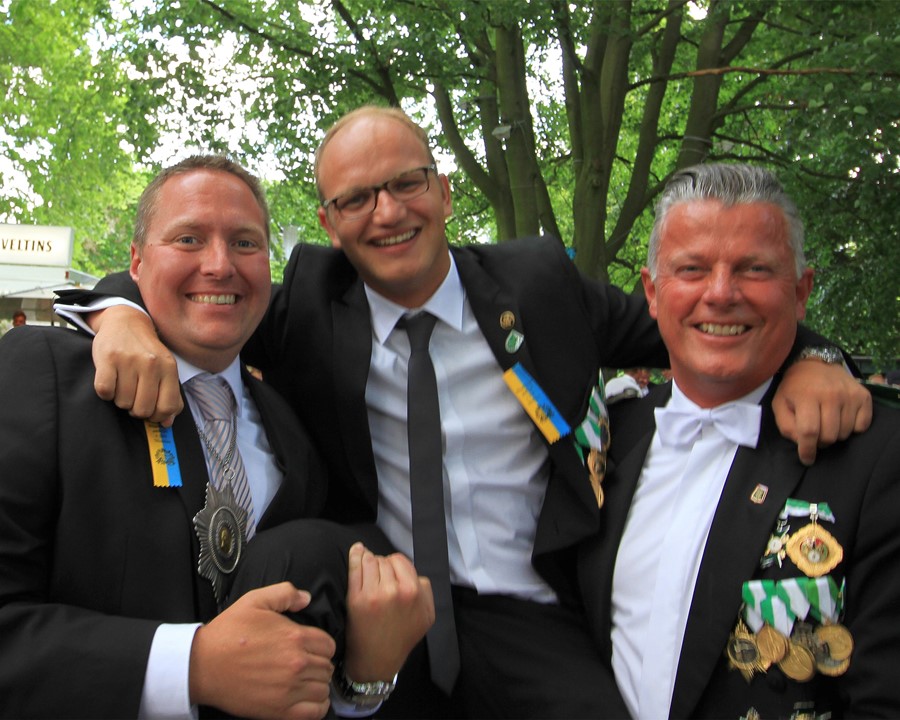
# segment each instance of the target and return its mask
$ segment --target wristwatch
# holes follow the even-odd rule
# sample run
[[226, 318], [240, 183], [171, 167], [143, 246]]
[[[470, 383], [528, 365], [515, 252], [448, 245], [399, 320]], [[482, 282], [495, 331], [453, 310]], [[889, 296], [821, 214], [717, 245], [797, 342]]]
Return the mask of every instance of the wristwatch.
[[844, 358], [840, 350], [833, 346], [811, 346], [803, 348], [798, 357], [799, 360], [808, 359], [816, 359], [831, 364], [844, 364]]
[[354, 705], [360, 709], [369, 709], [374, 708], [387, 699], [395, 688], [397, 681], [397, 674], [391, 681], [359, 682], [353, 681], [346, 673], [342, 662], [335, 670], [332, 684], [339, 695], [343, 700]]

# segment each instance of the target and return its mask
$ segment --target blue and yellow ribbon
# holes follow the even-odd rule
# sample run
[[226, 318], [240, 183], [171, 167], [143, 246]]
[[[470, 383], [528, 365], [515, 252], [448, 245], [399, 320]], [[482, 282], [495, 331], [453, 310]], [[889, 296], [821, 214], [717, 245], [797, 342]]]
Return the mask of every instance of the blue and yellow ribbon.
[[177, 454], [171, 427], [164, 427], [157, 423], [145, 421], [145, 430], [148, 442], [152, 471], [154, 487], [182, 487], [182, 481]]

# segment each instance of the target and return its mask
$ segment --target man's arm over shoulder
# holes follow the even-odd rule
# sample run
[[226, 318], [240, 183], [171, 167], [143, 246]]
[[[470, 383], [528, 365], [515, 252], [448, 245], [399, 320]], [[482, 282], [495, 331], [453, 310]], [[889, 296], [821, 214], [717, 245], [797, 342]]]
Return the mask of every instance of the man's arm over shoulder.
[[561, 241], [551, 236], [522, 238], [494, 245], [471, 245], [454, 251], [458, 254], [475, 256], [486, 272], [523, 305], [532, 309], [533, 314], [553, 319], [553, 326], [561, 332], [577, 333], [577, 343], [592, 343], [596, 348], [601, 367], [668, 367], [668, 354], [659, 334], [655, 320], [650, 317], [643, 294], [628, 294], [612, 284], [592, 279], [578, 268]]

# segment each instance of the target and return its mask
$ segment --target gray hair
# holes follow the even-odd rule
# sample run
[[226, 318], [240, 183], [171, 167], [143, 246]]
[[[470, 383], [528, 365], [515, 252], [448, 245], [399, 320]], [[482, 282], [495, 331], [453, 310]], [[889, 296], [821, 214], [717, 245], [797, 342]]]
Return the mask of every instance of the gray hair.
[[235, 176], [247, 185], [257, 202], [263, 214], [265, 232], [267, 244], [270, 238], [270, 213], [263, 189], [258, 179], [239, 164], [223, 155], [193, 155], [161, 171], [145, 188], [139, 200], [132, 243], [139, 249], [143, 248], [152, 219], [157, 209], [158, 197], [163, 184], [172, 177], [198, 170], [220, 171], [229, 173]]
[[717, 200], [727, 207], [735, 205], [761, 202], [774, 204], [783, 211], [788, 227], [788, 239], [794, 256], [797, 278], [801, 276], [806, 267], [806, 261], [803, 249], [804, 227], [795, 204], [786, 194], [778, 179], [770, 172], [762, 168], [745, 164], [711, 164], [698, 165], [680, 170], [671, 177], [656, 205], [654, 225], [650, 236], [648, 248], [648, 266], [652, 279], [656, 278], [659, 247], [660, 240], [669, 211], [679, 203], [710, 199]]

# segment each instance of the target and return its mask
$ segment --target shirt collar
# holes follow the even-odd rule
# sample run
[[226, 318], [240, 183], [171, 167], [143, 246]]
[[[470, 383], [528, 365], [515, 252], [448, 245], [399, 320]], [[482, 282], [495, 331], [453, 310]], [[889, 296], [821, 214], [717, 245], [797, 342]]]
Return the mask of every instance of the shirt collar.
[[[687, 397], [679, 387], [676, 381], [672, 379], [672, 393], [667, 407], [678, 409], [700, 408], [694, 402]], [[759, 404], [772, 382], [771, 377], [760, 386], [743, 397], [722, 404], [721, 406], [737, 403]]]
[[462, 329], [465, 294], [452, 253], [450, 253], [450, 266], [447, 276], [432, 296], [419, 308], [406, 308], [383, 297], [367, 285], [364, 286], [369, 304], [374, 335], [377, 342], [383, 345], [402, 316], [421, 310], [426, 310], [458, 331]]

